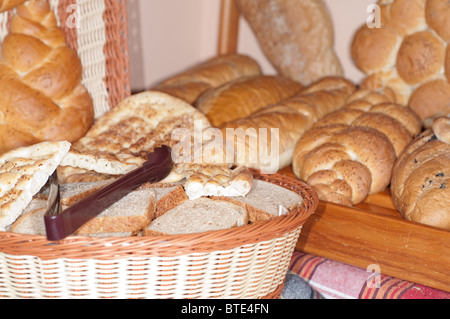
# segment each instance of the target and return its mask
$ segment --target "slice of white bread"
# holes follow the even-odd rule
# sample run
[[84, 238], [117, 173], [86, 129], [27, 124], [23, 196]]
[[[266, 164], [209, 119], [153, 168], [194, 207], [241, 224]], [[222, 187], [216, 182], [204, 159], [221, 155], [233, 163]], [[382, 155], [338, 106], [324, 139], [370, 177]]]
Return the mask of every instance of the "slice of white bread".
[[158, 217], [146, 228], [142, 231], [144, 236], [153, 235], [173, 235], [199, 233], [208, 231], [225, 229], [244, 225], [248, 223], [248, 213], [244, 206], [235, 204], [229, 201], [204, 197], [193, 200], [185, 200], [181, 203]]
[[[230, 198], [244, 203], [253, 209], [252, 210], [256, 209], [276, 217], [291, 210], [302, 203], [303, 199], [301, 195], [284, 187], [276, 185], [272, 183], [254, 179], [251, 189], [245, 197], [238, 196]], [[264, 213], [258, 212], [258, 213], [263, 218]], [[259, 220], [259, 216], [254, 216], [255, 220]]]
[[[152, 189], [146, 188], [134, 191], [123, 198], [106, 209], [96, 217], [87, 222], [76, 231], [74, 235], [92, 235], [101, 236], [101, 234], [117, 234], [119, 233], [130, 234], [138, 232], [149, 224], [154, 213], [156, 204], [155, 193]], [[12, 226], [10, 231], [17, 233], [37, 235], [46, 235], [45, 229], [44, 218], [45, 208], [40, 208], [29, 212], [20, 217]]]

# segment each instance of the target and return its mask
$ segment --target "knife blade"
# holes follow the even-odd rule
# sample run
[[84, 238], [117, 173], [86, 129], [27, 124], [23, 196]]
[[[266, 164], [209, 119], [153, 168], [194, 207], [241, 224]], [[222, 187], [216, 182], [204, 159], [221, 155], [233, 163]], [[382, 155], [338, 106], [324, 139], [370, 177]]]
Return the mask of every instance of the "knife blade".
[[[169, 175], [173, 167], [170, 147], [163, 145], [154, 149], [154, 151], [148, 154], [146, 162], [138, 168], [128, 173], [111, 183], [105, 186], [66, 209], [58, 213], [58, 209], [50, 207], [44, 216], [47, 240], [56, 241], [61, 240], [73, 233], [84, 224], [99, 214], [104, 210], [146, 182], [154, 183], [162, 180]], [[59, 205], [59, 198], [57, 198], [58, 203], [53, 202], [53, 205]]]

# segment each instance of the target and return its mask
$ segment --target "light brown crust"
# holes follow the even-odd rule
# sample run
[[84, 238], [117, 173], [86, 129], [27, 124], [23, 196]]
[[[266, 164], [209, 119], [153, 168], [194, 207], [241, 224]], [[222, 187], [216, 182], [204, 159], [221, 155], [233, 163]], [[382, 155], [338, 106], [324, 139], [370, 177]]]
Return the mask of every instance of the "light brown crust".
[[405, 219], [445, 229], [450, 231], [450, 214], [448, 208], [450, 205], [450, 190], [449, 186], [450, 178], [450, 137], [448, 132], [450, 131], [450, 119], [442, 117], [435, 120], [432, 125], [433, 128], [424, 132], [410, 144], [403, 154], [399, 157], [393, 169], [393, 174], [391, 182], [391, 193], [394, 204]]
[[225, 84], [202, 95], [194, 105], [207, 116], [212, 126], [219, 127], [225, 123], [248, 116], [262, 108], [268, 105], [276, 103], [297, 93], [304, 87], [297, 82], [286, 77], [266, 75], [243, 77]]
[[378, 29], [364, 25], [355, 33], [352, 43], [352, 56], [357, 67], [368, 76], [362, 80], [361, 87], [367, 89], [373, 90], [390, 88], [395, 94], [397, 103], [409, 106], [415, 110], [421, 118], [425, 128], [429, 128], [434, 118], [450, 114], [449, 106], [448, 89], [450, 78], [450, 55], [449, 51], [450, 27], [450, 2], [443, 0], [379, 0], [377, 4], [381, 10], [381, 25]]
[[325, 76], [341, 76], [343, 72], [340, 62], [334, 51], [334, 30], [332, 21], [326, 5], [322, 0], [261, 0], [257, 1], [247, 0], [237, 0], [237, 6], [253, 30], [264, 52], [280, 75], [287, 76], [307, 86]]
[[152, 89], [153, 90], [164, 92], [179, 98], [193, 105], [200, 95], [206, 91], [236, 79], [240, 77], [257, 75], [261, 74], [261, 69], [258, 63], [249, 56], [237, 54], [230, 54], [215, 57], [207, 60], [161, 82]]
[[76, 52], [66, 45], [64, 32], [56, 25], [56, 19], [47, 1], [33, 0], [17, 7], [17, 13], [11, 18], [11, 31], [4, 39], [2, 47], [2, 56], [0, 62], [0, 85], [3, 89], [0, 99], [0, 153], [19, 147], [30, 145], [43, 141], [51, 141], [66, 140], [70, 142], [74, 142], [84, 135], [92, 124], [94, 119], [93, 101], [86, 89], [81, 83], [82, 66]]
[[339, 110], [330, 113], [319, 120], [297, 142], [293, 157], [293, 170], [296, 176], [305, 181], [315, 189], [322, 200], [350, 206], [362, 202], [368, 195], [383, 191], [389, 184], [393, 167], [396, 159], [421, 130], [421, 119], [409, 108], [390, 102], [388, 97], [383, 98], [380, 93], [364, 90], [356, 92], [348, 98], [349, 103]]

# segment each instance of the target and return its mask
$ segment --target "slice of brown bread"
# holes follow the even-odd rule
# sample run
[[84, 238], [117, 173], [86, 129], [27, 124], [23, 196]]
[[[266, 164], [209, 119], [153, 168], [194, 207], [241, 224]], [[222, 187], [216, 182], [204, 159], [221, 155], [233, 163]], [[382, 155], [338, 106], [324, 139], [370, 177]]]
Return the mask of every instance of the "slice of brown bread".
[[244, 225], [248, 223], [248, 211], [241, 205], [237, 205], [229, 201], [210, 198], [202, 197], [194, 200], [185, 200], [180, 204], [164, 213], [164, 214], [157, 218], [143, 231], [143, 235], [172, 235], [198, 233], [208, 231], [225, 229]]
[[[139, 232], [149, 224], [156, 207], [155, 192], [151, 189], [139, 189], [132, 192], [105, 210], [96, 217], [87, 222], [76, 231], [74, 235], [86, 235], [115, 234], [120, 233], [131, 234]], [[45, 208], [40, 208], [23, 215], [13, 224], [10, 231], [17, 233], [37, 235], [46, 235], [45, 229], [44, 218]]]

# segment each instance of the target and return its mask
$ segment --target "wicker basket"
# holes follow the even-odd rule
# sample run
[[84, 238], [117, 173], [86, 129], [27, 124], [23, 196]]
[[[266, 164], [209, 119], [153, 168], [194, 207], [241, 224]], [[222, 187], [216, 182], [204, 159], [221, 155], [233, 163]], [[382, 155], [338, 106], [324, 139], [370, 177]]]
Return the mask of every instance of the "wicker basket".
[[280, 295], [288, 267], [303, 224], [318, 206], [318, 196], [302, 182], [277, 174], [261, 176], [255, 172], [255, 178], [271, 182], [299, 193], [304, 199], [302, 205], [286, 214], [272, 220], [230, 229], [194, 234], [171, 236], [108, 238], [69, 237], [58, 243], [50, 242], [43, 236], [30, 236], [4, 232], [0, 233], [0, 298], [184, 298], [276, 298]]

